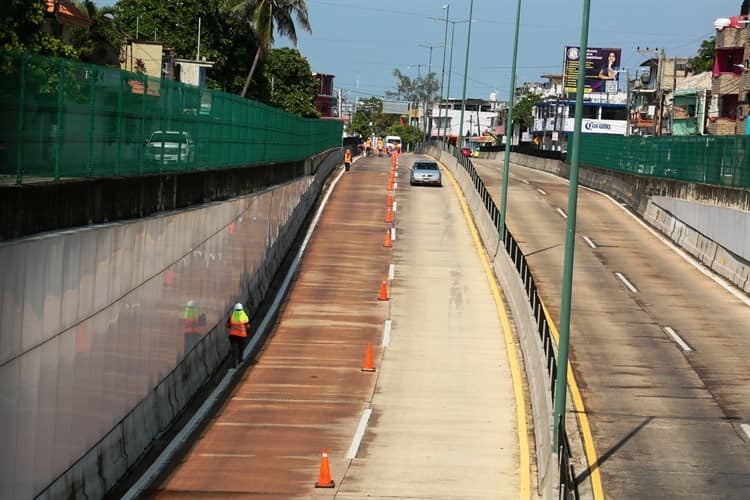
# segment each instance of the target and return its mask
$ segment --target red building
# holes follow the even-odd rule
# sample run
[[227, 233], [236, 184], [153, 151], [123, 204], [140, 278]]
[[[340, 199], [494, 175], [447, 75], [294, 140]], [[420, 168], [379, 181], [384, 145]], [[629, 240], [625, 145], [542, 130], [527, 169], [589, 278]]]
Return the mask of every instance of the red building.
[[335, 75], [316, 73], [314, 75], [318, 81], [319, 85], [318, 95], [315, 99], [315, 106], [323, 118], [337, 117], [337, 100], [333, 90], [333, 82]]

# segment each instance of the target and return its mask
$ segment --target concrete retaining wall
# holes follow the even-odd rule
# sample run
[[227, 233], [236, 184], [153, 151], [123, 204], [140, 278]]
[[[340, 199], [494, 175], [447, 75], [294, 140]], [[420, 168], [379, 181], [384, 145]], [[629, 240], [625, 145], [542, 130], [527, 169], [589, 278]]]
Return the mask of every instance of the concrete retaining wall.
[[[127, 222], [94, 226], [0, 244], [0, 443], [0, 498], [100, 498], [142, 457], [156, 437], [163, 433], [223, 360], [229, 348], [223, 322], [233, 303], [239, 300], [249, 305], [250, 314], [262, 299], [331, 170], [341, 162], [340, 152], [314, 160], [315, 174], [258, 193], [190, 209]], [[202, 317], [198, 333], [183, 326], [186, 301], [193, 300]]]

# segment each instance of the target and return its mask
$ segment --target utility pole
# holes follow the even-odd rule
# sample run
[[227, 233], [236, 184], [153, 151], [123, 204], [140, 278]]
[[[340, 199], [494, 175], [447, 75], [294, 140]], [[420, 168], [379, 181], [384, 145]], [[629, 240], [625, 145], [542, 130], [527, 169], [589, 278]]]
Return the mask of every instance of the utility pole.
[[443, 125], [443, 139], [445, 136], [445, 125], [441, 123], [442, 121], [442, 104], [444, 97], [445, 61], [446, 63], [447, 42], [448, 26], [450, 9], [450, 5], [446, 3], [442, 6], [446, 10], [444, 39], [443, 48], [443, 57], [441, 73], [440, 94], [440, 99], [438, 111], [438, 138], [440, 138], [440, 126]]
[[473, 13], [473, 0], [470, 0], [469, 23], [467, 37], [466, 55], [465, 59], [464, 76], [462, 98], [462, 103], [460, 116], [459, 133], [457, 140], [457, 147], [462, 147], [464, 119], [464, 115], [466, 106], [466, 86], [468, 74], [469, 57], [471, 33], [471, 29], [472, 25], [471, 21]]

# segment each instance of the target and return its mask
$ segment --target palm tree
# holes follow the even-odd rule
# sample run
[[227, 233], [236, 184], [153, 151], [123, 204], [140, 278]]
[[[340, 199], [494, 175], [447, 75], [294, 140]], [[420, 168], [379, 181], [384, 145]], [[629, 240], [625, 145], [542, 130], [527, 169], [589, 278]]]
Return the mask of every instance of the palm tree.
[[295, 17], [300, 27], [311, 33], [306, 4], [305, 0], [226, 0], [224, 9], [245, 15], [249, 15], [258, 43], [258, 48], [249, 72], [241, 96], [245, 97], [251, 80], [261, 56], [267, 53], [274, 43], [274, 29], [279, 34], [288, 37], [296, 47], [297, 43], [296, 27], [293, 18]]

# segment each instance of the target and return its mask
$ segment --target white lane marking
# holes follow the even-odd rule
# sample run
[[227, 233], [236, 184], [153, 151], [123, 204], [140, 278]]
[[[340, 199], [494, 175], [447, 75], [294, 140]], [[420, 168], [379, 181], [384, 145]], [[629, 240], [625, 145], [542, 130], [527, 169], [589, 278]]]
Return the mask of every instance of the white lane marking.
[[397, 202], [395, 201], [393, 202], [392, 211], [395, 212], [397, 211]]
[[392, 320], [388, 319], [389, 320], [385, 320], [384, 327], [382, 346], [383, 347], [388, 347], [390, 342], [390, 338], [392, 327]]
[[[129, 500], [138, 498], [172, 460], [176, 452], [190, 437], [208, 415], [237, 373], [235, 368], [228, 370], [219, 383], [188, 422], [174, 437], [164, 450], [138, 480], [131, 487], [122, 498]], [[265, 331], [271, 324], [294, 275], [320, 218], [335, 187], [346, 172], [341, 170], [326, 192], [313, 219], [310, 224], [306, 235], [268, 311], [259, 326], [257, 332], [249, 342], [243, 353], [243, 365], [249, 362], [249, 353], [264, 336]]]
[[543, 189], [539, 188], [538, 187], [537, 192], [539, 192], [542, 196], [547, 195], [547, 194]]
[[565, 212], [565, 211], [560, 208], [557, 208], [556, 210], [563, 218], [567, 219], [568, 217], [568, 216]]
[[680, 347], [684, 351], [694, 351], [675, 331], [675, 330], [668, 326], [663, 327], [663, 329]]
[[[641, 219], [635, 215], [609, 195], [585, 186], [580, 188], [593, 192], [606, 198], [619, 207], [633, 219], [669, 248], [700, 272], [720, 286], [746, 305], [750, 307], [750, 298], [743, 293], [735, 289], [734, 286], [708, 268], [703, 265], [692, 256], [677, 246], [669, 239], [651, 227]], [[566, 178], [563, 182], [569, 182]]]
[[394, 171], [394, 178], [397, 178], [398, 176], [398, 172]]
[[391, 282], [394, 278], [395, 274], [395, 266], [394, 264], [390, 264], [389, 267], [388, 278]]
[[597, 247], [595, 243], [587, 236], [583, 236], [583, 238], [588, 245], [593, 249], [596, 249]]
[[356, 458], [358, 451], [360, 445], [366, 429], [372, 411], [371, 407], [364, 410], [351, 444], [346, 456], [347, 459], [352, 459]]
[[393, 184], [394, 191], [398, 188], [398, 184], [399, 183], [395, 182]]
[[522, 182], [525, 184], [529, 185], [530, 184], [528, 180], [522, 178], [521, 181]]
[[627, 289], [633, 293], [638, 293], [638, 290], [632, 283], [631, 284], [623, 274], [619, 272], [615, 272], [615, 274], [620, 281], [624, 284]]
[[397, 228], [393, 227], [391, 229], [391, 240], [394, 241], [396, 240], [396, 229]]
[[198, 455], [202, 457], [219, 458], [250, 458], [258, 456], [253, 454], [240, 454], [218, 453], [201, 453]]
[[745, 433], [750, 440], [750, 424], [741, 424], [740, 426], [741, 428]]

